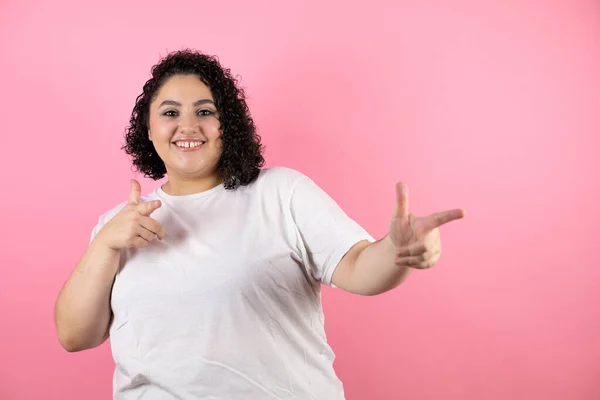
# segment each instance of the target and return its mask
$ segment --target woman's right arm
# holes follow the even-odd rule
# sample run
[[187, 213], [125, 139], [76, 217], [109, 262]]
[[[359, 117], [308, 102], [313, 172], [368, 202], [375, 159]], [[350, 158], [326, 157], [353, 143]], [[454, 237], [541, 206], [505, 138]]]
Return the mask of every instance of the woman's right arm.
[[112, 316], [110, 301], [112, 285], [119, 265], [120, 251], [110, 248], [97, 237], [92, 241], [59, 293], [55, 306], [55, 321], [59, 342], [67, 351], [74, 352], [96, 347], [103, 343], [108, 337], [108, 330]]
[[142, 203], [140, 199], [141, 188], [137, 181], [132, 180], [129, 201], [119, 212], [104, 225], [93, 239], [62, 288], [55, 303], [55, 324], [60, 344], [69, 352], [80, 351], [100, 346], [107, 338], [112, 317], [110, 302], [112, 286], [120, 264], [121, 249], [146, 247], [150, 241], [157, 237], [162, 240], [165, 234], [162, 224], [150, 217], [151, 213], [162, 205], [158, 200]]

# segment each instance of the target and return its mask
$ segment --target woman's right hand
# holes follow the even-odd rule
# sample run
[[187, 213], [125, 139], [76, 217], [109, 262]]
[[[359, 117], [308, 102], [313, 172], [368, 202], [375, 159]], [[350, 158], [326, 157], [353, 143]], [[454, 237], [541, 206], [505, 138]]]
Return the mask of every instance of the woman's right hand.
[[161, 240], [165, 237], [165, 230], [159, 222], [149, 216], [161, 206], [161, 202], [157, 200], [141, 203], [141, 188], [139, 182], [132, 178], [131, 183], [131, 190], [128, 202], [119, 213], [109, 220], [95, 238], [113, 250], [118, 250], [130, 248], [139, 248], [146, 247], [149, 243], [156, 236]]

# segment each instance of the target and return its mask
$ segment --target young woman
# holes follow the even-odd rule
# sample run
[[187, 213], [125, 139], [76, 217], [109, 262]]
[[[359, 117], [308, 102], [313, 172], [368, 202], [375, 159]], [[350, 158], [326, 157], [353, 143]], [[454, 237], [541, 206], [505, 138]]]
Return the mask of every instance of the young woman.
[[333, 285], [354, 294], [375, 295], [397, 287], [414, 268], [430, 268], [441, 256], [439, 225], [463, 217], [463, 210], [451, 210], [420, 218], [408, 213], [407, 189], [403, 183], [397, 183], [397, 208], [389, 223], [389, 234], [377, 241], [341, 210], [336, 203], [307, 176], [286, 167], [263, 168], [262, 147], [243, 95], [227, 69], [222, 68], [216, 59], [190, 49], [170, 54], [156, 65], [134, 107], [124, 148], [139, 171], [155, 180], [168, 176], [168, 182], [142, 197], [139, 183], [132, 179], [129, 199], [102, 215], [92, 233], [89, 246], [57, 297], [55, 319], [59, 341], [67, 351], [80, 351], [98, 346], [110, 337], [116, 367], [113, 382], [115, 399], [307, 399], [344, 400], [343, 386], [332, 367], [334, 355], [325, 337], [319, 285]]

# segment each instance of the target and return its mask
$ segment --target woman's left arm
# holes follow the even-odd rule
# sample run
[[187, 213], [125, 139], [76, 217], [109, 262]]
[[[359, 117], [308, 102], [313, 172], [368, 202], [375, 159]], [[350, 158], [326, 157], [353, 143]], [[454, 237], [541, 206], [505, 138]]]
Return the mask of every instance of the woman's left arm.
[[340, 261], [332, 276], [332, 282], [335, 286], [352, 293], [367, 295], [377, 295], [395, 288], [405, 280], [413, 269], [425, 269], [434, 266], [439, 260], [441, 253], [440, 226], [450, 222], [464, 217], [465, 213], [463, 209], [457, 209], [440, 212], [424, 217], [416, 217], [408, 212], [408, 190], [405, 184], [399, 182], [396, 187], [397, 196], [395, 212], [390, 221], [389, 232], [385, 237], [375, 242], [362, 241], [353, 246]]

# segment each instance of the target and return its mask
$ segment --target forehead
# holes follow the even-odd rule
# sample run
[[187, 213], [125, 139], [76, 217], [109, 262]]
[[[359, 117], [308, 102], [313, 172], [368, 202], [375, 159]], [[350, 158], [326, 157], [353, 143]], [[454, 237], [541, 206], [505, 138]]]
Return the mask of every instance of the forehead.
[[194, 75], [174, 75], [166, 80], [157, 93], [156, 100], [174, 100], [182, 103], [189, 102], [194, 102], [203, 99], [209, 99], [214, 100], [210, 89], [202, 82], [198, 76]]

